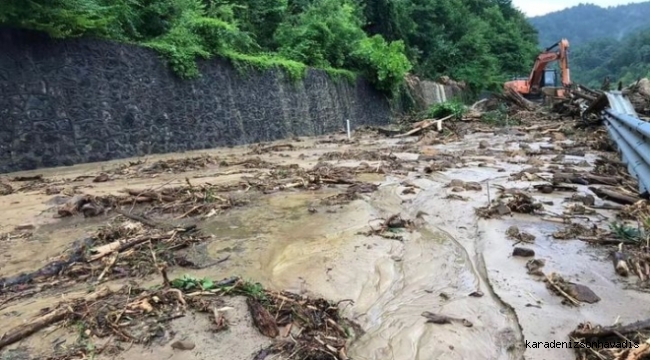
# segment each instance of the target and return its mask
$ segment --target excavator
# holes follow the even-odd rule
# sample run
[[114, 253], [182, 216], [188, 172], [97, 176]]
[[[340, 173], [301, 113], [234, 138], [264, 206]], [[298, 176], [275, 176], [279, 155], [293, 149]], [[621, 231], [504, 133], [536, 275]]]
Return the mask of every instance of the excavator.
[[[568, 58], [568, 53], [569, 43], [567, 39], [563, 39], [546, 49], [538, 55], [535, 62], [532, 70], [528, 78], [517, 78], [507, 82], [504, 85], [504, 89], [511, 89], [520, 94], [525, 98], [538, 102], [555, 98], [567, 98], [571, 85]], [[555, 69], [546, 69], [547, 65], [557, 60], [560, 66], [562, 87], [557, 87], [557, 74]]]

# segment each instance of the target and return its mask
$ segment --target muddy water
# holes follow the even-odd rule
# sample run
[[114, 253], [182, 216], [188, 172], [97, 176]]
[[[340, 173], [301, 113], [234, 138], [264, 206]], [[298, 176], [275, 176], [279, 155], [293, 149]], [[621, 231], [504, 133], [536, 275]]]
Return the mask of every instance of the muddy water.
[[[198, 262], [209, 266], [191, 275], [218, 278], [239, 275], [262, 283], [268, 287], [321, 296], [335, 301], [348, 299], [354, 302], [345, 308], [345, 314], [358, 322], [366, 332], [350, 347], [349, 356], [360, 360], [478, 359], [568, 359], [574, 357], [570, 349], [526, 349], [525, 341], [565, 341], [568, 333], [581, 321], [612, 324], [618, 316], [625, 323], [646, 317], [648, 295], [624, 289], [603, 252], [577, 241], [553, 240], [550, 236], [560, 225], [534, 217], [518, 215], [500, 220], [477, 220], [473, 208], [485, 205], [496, 193], [495, 185], [526, 188], [535, 183], [508, 181], [508, 175], [528, 166], [521, 156], [508, 160], [487, 155], [466, 157], [466, 167], [425, 175], [421, 172], [400, 176], [363, 175], [360, 180], [380, 183], [379, 191], [344, 206], [320, 206], [317, 200], [333, 193], [329, 190], [284, 192], [251, 199], [251, 206], [233, 209], [200, 225], [203, 230], [214, 235], [213, 240], [194, 249], [190, 254]], [[199, 345], [194, 355], [175, 353], [167, 348], [156, 350], [132, 349], [121, 358], [160, 359], [245, 359], [268, 342], [258, 336], [245, 318], [245, 311], [236, 310], [233, 319], [234, 330], [225, 335], [207, 336], [204, 331], [192, 330], [197, 319], [184, 319], [175, 325], [180, 335], [192, 337]], [[557, 271], [566, 278], [591, 287], [602, 299], [600, 303], [572, 308], [561, 305], [561, 298], [551, 294], [542, 281], [525, 273], [525, 260], [511, 257], [513, 241], [506, 239], [505, 231], [511, 224], [537, 236], [535, 244], [528, 246], [547, 262], [544, 272]], [[79, 237], [92, 223], [79, 223], [39, 228], [43, 235], [33, 243], [3, 244], [7, 260], [0, 269], [2, 275], [33, 268], [60, 251], [65, 239]], [[359, 234], [395, 212], [416, 221], [416, 230], [403, 233], [404, 242]], [[485, 135], [469, 137], [463, 142], [429, 147], [428, 152], [475, 150], [480, 140], [487, 140], [495, 150], [517, 150], [512, 136]], [[451, 190], [444, 186], [452, 179], [480, 182], [484, 190], [461, 192], [467, 201], [446, 199]], [[424, 310], [469, 320], [474, 326], [427, 324], [421, 315]], [[298, 160], [297, 151], [281, 162], [313, 165], [320, 154], [337, 149], [326, 145], [309, 153], [305, 160]], [[26, 212], [39, 213], [48, 208], [43, 197], [29, 200], [3, 198], [2, 202], [22, 201]], [[151, 186], [152, 180], [140, 179], [89, 190], [98, 193], [114, 191], [123, 187]], [[21, 304], [0, 311], [3, 316], [13, 312], [33, 312], [53, 298], [44, 298], [29, 304]], [[535, 194], [538, 199], [554, 202], [546, 210], [560, 215], [563, 209], [562, 196]], [[187, 173], [154, 179], [158, 184], [183, 181]], [[402, 195], [404, 179], [419, 187], [415, 194]], [[195, 181], [231, 181], [197, 172]], [[65, 176], [91, 171], [90, 165], [69, 170]], [[10, 226], [25, 222], [22, 216], [16, 215], [3, 225]], [[594, 222], [606, 222], [610, 214], [604, 212]], [[226, 353], [213, 350], [212, 342], [221, 344]], [[416, 154], [398, 154], [407, 161]], [[170, 276], [181, 276], [185, 271], [175, 270]], [[375, 146], [384, 147], [395, 144], [384, 142]], [[544, 143], [529, 143], [534, 148]]]
[[[344, 311], [361, 324], [366, 332], [352, 345], [349, 355], [357, 359], [522, 359], [570, 359], [573, 355], [570, 349], [526, 349], [525, 341], [565, 341], [568, 333], [580, 322], [587, 321], [610, 324], [619, 316], [624, 323], [639, 318], [638, 310], [648, 299], [647, 295], [622, 289], [605, 254], [580, 242], [551, 240], [549, 235], [559, 229], [557, 224], [531, 217], [519, 216], [504, 220], [478, 220], [473, 213], [475, 207], [485, 205], [488, 200], [487, 187], [495, 197], [494, 184], [509, 187], [529, 187], [531, 183], [509, 182], [508, 175], [523, 168], [525, 164], [514, 165], [495, 158], [486, 158], [495, 166], [478, 168], [478, 162], [486, 162], [485, 156], [468, 167], [423, 177], [413, 174], [408, 177], [421, 189], [414, 195], [401, 195], [403, 179], [389, 178], [382, 181], [380, 189], [366, 199], [335, 209], [321, 209], [315, 214], [308, 213], [305, 208], [320, 195], [300, 193], [273, 196], [262, 209], [244, 211], [235, 223], [240, 249], [239, 258], [224, 268], [223, 274], [237, 268], [248, 277], [262, 279], [273, 287], [314, 294], [337, 300], [350, 298], [355, 303]], [[557, 271], [571, 280], [590, 286], [602, 299], [600, 303], [572, 308], [561, 304], [561, 298], [551, 294], [542, 281], [526, 274], [524, 260], [512, 258], [512, 241], [505, 238], [505, 229], [514, 224], [535, 235], [538, 240], [532, 247], [547, 263], [545, 272]], [[420, 212], [424, 213], [416, 231], [404, 234], [405, 242], [357, 235], [378, 219], [399, 212], [412, 219]], [[484, 191], [462, 193], [469, 201], [445, 200], [450, 189], [443, 187], [452, 179], [481, 182]], [[474, 327], [426, 324], [421, 314], [424, 310], [470, 320]], [[547, 210], [558, 214], [562, 212], [562, 198], [550, 195], [540, 199], [554, 202]], [[450, 146], [456, 150], [474, 149], [481, 137]], [[496, 147], [505, 147], [508, 137], [484, 137]], [[210, 248], [211, 255], [220, 247], [231, 246], [226, 242]], [[469, 296], [478, 291], [484, 296]]]

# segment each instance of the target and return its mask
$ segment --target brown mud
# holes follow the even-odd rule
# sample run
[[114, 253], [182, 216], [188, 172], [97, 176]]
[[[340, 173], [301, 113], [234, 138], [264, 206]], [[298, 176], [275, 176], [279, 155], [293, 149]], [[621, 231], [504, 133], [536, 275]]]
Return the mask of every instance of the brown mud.
[[[609, 248], [586, 240], [603, 238], [602, 233], [560, 234], [572, 222], [607, 230], [622, 205], [601, 199], [590, 189], [599, 178], [577, 175], [563, 182], [551, 180], [560, 171], [583, 175], [598, 167], [600, 152], [593, 149], [600, 135], [574, 135], [573, 123], [543, 122], [501, 129], [481, 125], [434, 136], [439, 139], [430, 146], [413, 137], [387, 138], [372, 132], [357, 132], [350, 141], [341, 135], [252, 146], [117, 161], [3, 175], [0, 181], [12, 189], [1, 198], [0, 320], [6, 332], [50, 311], [64, 311], [67, 321], [49, 323], [36, 333], [0, 349], [0, 359], [54, 358], [227, 359], [299, 358], [374, 359], [574, 359], [574, 349], [527, 349], [526, 341], [565, 341], [578, 324], [592, 322], [600, 324], [629, 323], [649, 317], [648, 294], [640, 290], [635, 278], [619, 276], [609, 257]], [[180, 300], [166, 291], [187, 273], [193, 279], [224, 280], [236, 276], [264, 286], [235, 293], [222, 287], [180, 284]], [[130, 315], [131, 323], [105, 324], [88, 315], [105, 312]], [[104, 303], [77, 300], [105, 286], [113, 293]], [[532, 250], [533, 257], [512, 256], [514, 245]], [[590, 196], [593, 202], [578, 208], [571, 197]], [[158, 316], [153, 324], [141, 319], [153, 311]], [[630, 190], [630, 180], [625, 178], [615, 185]], [[345, 320], [327, 312], [338, 307]], [[70, 312], [56, 303], [71, 301]], [[298, 306], [285, 312], [287, 302]], [[73, 242], [90, 238], [88, 245]]]

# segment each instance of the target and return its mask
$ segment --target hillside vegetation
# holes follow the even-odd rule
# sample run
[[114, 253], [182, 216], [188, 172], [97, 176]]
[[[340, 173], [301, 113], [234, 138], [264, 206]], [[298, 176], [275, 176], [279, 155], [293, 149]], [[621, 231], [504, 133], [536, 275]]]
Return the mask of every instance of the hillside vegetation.
[[15, 27], [39, 30], [58, 38], [89, 36], [136, 44], [154, 49], [165, 57], [174, 71], [184, 78], [200, 76], [195, 59], [222, 56], [228, 58], [240, 69], [281, 67], [296, 79], [302, 77], [308, 67], [324, 68], [331, 74], [347, 76], [362, 74], [384, 91], [394, 94], [402, 85], [407, 71], [430, 79], [443, 75], [466, 81], [474, 91], [496, 86], [502, 82], [504, 74], [527, 72], [536, 52], [536, 32], [521, 13], [512, 7], [510, 0], [101, 0], [3, 0], [0, 4], [0, 23]]
[[626, 85], [642, 77], [650, 76], [650, 24], [647, 20], [650, 16], [650, 1], [613, 7], [603, 8], [589, 4], [584, 4], [560, 11], [529, 19], [539, 32], [540, 47], [547, 47], [562, 38], [568, 38], [571, 44], [570, 53], [571, 74], [573, 82], [599, 88], [608, 75], [612, 84], [622, 80]]
[[572, 73], [575, 81], [592, 87], [600, 87], [605, 77], [609, 76], [612, 84], [622, 80], [625, 85], [631, 83], [642, 77], [650, 77], [650, 27], [629, 35], [621, 40], [606, 38], [589, 42], [575, 49], [571, 53]]
[[562, 38], [567, 38], [573, 47], [577, 48], [591, 41], [606, 38], [623, 39], [626, 35], [636, 32], [640, 29], [650, 26], [647, 19], [650, 18], [650, 2], [635, 3], [613, 7], [604, 8], [591, 4], [583, 4], [559, 11], [540, 16], [529, 18], [530, 23], [536, 28], [539, 34], [539, 45], [544, 48], [553, 44]]

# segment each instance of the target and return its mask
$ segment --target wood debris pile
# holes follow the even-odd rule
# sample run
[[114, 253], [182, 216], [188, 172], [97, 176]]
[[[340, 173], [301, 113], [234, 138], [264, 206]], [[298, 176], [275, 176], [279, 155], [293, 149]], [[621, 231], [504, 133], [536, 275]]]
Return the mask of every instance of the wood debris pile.
[[139, 216], [128, 215], [132, 218], [139, 218], [140, 221], [133, 221], [120, 217], [115, 218], [112, 224], [99, 229], [93, 236], [75, 242], [70, 250], [61, 255], [59, 259], [52, 261], [36, 271], [16, 275], [0, 279], [0, 296], [13, 301], [21, 297], [32, 295], [47, 288], [69, 285], [84, 281], [100, 282], [104, 280], [127, 277], [140, 277], [157, 272], [162, 267], [178, 265], [184, 267], [194, 267], [193, 263], [178, 255], [178, 251], [211, 238], [203, 234], [193, 226], [173, 226], [156, 222]]
[[591, 346], [579, 346], [573, 347], [577, 359], [592, 360], [641, 360], [650, 358], [650, 320], [646, 320], [648, 319], [625, 325], [602, 326], [598, 325], [594, 325], [588, 322], [579, 324], [576, 329], [570, 333], [569, 337], [570, 341], [593, 345]]
[[475, 212], [479, 217], [487, 219], [496, 218], [514, 213], [531, 214], [535, 214], [544, 210], [544, 206], [530, 195], [523, 191], [516, 189], [506, 189], [499, 186], [495, 186], [499, 191], [498, 197], [491, 202], [488, 206], [476, 208]]
[[[347, 340], [358, 326], [340, 316], [338, 304], [319, 298], [315, 299], [288, 292], [278, 292], [266, 290], [259, 284], [250, 283], [235, 277], [218, 282], [186, 276], [169, 281], [163, 272], [163, 288], [149, 290], [133, 286], [126, 286], [117, 291], [112, 291], [107, 287], [103, 287], [78, 299], [62, 302], [45, 309], [36, 317], [9, 330], [0, 337], [0, 349], [22, 340], [45, 328], [60, 322], [79, 334], [77, 342], [50, 358], [63, 360], [104, 354], [114, 357], [133, 344], [150, 344], [154, 339], [161, 343], [169, 343], [174, 340], [172, 320], [186, 316], [189, 312], [211, 317], [212, 328], [205, 330], [220, 331], [228, 327], [227, 315], [223, 311], [223, 296], [245, 296], [255, 326], [263, 335], [274, 338], [273, 345], [259, 351], [255, 358], [262, 359], [271, 354], [309, 359], [324, 359], [347, 360]], [[101, 348], [89, 348], [83, 339], [108, 338], [108, 342]], [[170, 344], [172, 348], [192, 349], [195, 345], [189, 342], [176, 341]]]
[[378, 219], [383, 221], [377, 228], [370, 226], [369, 231], [358, 233], [367, 236], [379, 236], [388, 239], [403, 241], [405, 240], [399, 233], [403, 231], [410, 231], [414, 229], [414, 222], [411, 220], [403, 219], [400, 214], [394, 214], [385, 219]]
[[75, 195], [58, 209], [58, 217], [65, 217], [83, 214], [86, 218], [106, 214], [115, 208], [125, 206], [148, 205], [147, 213], [180, 214], [179, 218], [198, 216], [209, 217], [233, 207], [245, 205], [247, 200], [236, 194], [228, 194], [237, 191], [245, 192], [252, 190], [267, 193], [290, 189], [316, 190], [324, 186], [348, 185], [346, 193], [367, 193], [369, 189], [377, 189], [369, 184], [354, 179], [354, 174], [362, 172], [374, 172], [379, 170], [363, 164], [357, 167], [336, 167], [321, 162], [311, 169], [304, 169], [297, 165], [277, 166], [267, 172], [260, 172], [253, 176], [243, 177], [240, 182], [216, 185], [210, 184], [192, 185], [188, 179], [186, 185], [158, 189], [138, 190], [126, 189], [119, 195], [95, 196], [87, 195]]

